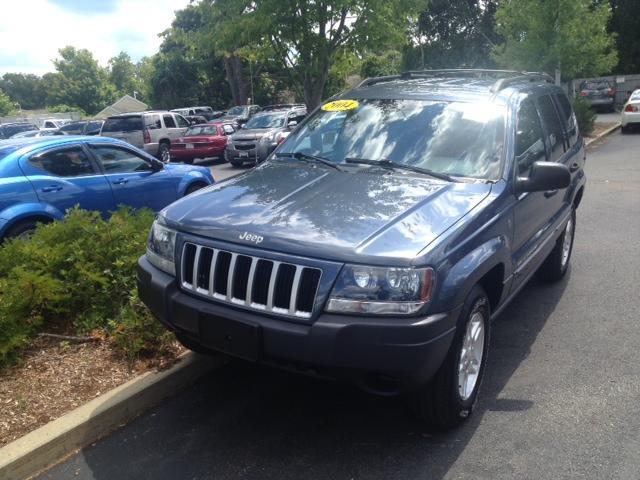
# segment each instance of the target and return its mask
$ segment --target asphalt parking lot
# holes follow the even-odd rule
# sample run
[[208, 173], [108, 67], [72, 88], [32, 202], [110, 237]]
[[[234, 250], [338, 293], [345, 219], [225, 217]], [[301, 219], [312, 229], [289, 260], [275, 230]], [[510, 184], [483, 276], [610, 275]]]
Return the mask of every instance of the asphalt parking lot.
[[[412, 419], [402, 399], [372, 397], [346, 385], [306, 378], [235, 362], [206, 376], [195, 385], [41, 475], [41, 479], [337, 479], [640, 479], [640, 370], [640, 298], [637, 287], [640, 281], [640, 136], [615, 133], [590, 149], [587, 162], [588, 187], [578, 215], [576, 238], [571, 269], [562, 282], [551, 286], [532, 281], [494, 323], [487, 371], [477, 411], [467, 424], [453, 433], [441, 434], [426, 430]], [[213, 166], [214, 172], [227, 172], [226, 166]]]

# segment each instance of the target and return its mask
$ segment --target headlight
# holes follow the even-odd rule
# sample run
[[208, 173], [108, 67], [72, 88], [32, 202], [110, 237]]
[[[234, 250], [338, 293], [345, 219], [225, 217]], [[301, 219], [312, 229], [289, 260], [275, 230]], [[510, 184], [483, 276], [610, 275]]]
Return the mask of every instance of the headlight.
[[432, 268], [390, 268], [350, 265], [346, 265], [342, 270], [330, 296], [326, 308], [327, 312], [378, 314], [411, 314], [416, 312], [431, 299], [434, 280], [434, 272]]
[[146, 255], [150, 263], [168, 274], [175, 275], [175, 248], [176, 232], [164, 225], [161, 217], [158, 217], [153, 224], [148, 239]]
[[272, 133], [265, 134], [265, 135], [261, 137], [260, 142], [265, 143], [269, 143], [274, 141], [275, 140], [276, 132], [270, 132]]

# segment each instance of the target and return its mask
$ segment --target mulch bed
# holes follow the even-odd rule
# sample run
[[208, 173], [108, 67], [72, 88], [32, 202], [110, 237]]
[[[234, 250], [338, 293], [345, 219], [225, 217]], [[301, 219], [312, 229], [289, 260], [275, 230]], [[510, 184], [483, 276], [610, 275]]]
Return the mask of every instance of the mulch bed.
[[178, 355], [184, 351], [177, 343], [165, 357], [148, 360], [141, 360], [131, 363], [115, 352], [108, 342], [103, 341], [82, 343], [73, 343], [47, 338], [37, 338], [18, 364], [0, 371], [0, 447], [61, 416], [79, 406], [146, 371], [166, 368], [174, 363]]

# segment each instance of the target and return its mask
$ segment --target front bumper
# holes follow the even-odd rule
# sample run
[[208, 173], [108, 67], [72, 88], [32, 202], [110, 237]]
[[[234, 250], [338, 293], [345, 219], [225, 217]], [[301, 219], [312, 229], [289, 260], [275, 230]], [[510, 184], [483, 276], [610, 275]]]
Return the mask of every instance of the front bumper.
[[149, 308], [155, 317], [168, 328], [207, 348], [250, 360], [333, 378], [348, 378], [364, 384], [371, 378], [384, 377], [392, 382], [400, 392], [425, 383], [433, 376], [444, 360], [453, 339], [460, 308], [426, 317], [364, 317], [323, 313], [312, 324], [304, 324], [241, 310], [195, 297], [180, 290], [175, 278], [152, 266], [143, 255], [138, 261], [138, 290], [140, 298]]
[[227, 161], [235, 163], [252, 162], [258, 163], [264, 161], [277, 146], [276, 142], [268, 143], [260, 142], [257, 140], [249, 144], [245, 144], [243, 148], [238, 148], [237, 144], [229, 143], [226, 148], [225, 153]]

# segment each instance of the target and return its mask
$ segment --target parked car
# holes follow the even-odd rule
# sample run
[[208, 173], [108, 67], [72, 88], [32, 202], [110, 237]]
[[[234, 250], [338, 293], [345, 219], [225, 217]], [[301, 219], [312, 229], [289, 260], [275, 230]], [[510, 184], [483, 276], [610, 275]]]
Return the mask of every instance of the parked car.
[[170, 154], [171, 142], [184, 135], [190, 124], [182, 115], [166, 111], [148, 111], [144, 112], [121, 114], [108, 117], [101, 128], [100, 135], [123, 140], [155, 156], [166, 164], [170, 161]]
[[78, 121], [67, 124], [62, 126], [59, 130], [69, 135], [98, 135], [101, 129], [104, 122], [103, 120], [86, 120], [82, 121]]
[[205, 124], [209, 122], [206, 117], [199, 115], [187, 115], [189, 116], [185, 116], [185, 118], [190, 124], [191, 125], [196, 125]]
[[220, 157], [224, 155], [225, 148], [227, 144], [228, 135], [232, 134], [236, 131], [232, 124], [216, 122], [209, 123], [211, 124], [195, 125], [190, 127], [183, 137], [177, 139], [172, 143], [171, 150], [171, 156], [173, 160], [178, 160], [187, 163], [192, 163], [197, 158], [205, 158]]
[[0, 139], [7, 139], [18, 133], [22, 132], [38, 130], [40, 129], [32, 123], [26, 122], [15, 122], [13, 123], [8, 123], [0, 124]]
[[225, 159], [235, 167], [239, 167], [246, 162], [257, 164], [265, 160], [273, 151], [306, 116], [307, 111], [305, 106], [296, 106], [292, 108], [285, 106], [280, 109], [272, 108], [268, 111], [259, 113], [249, 119], [242, 129], [230, 137], [225, 154]]
[[615, 109], [615, 97], [616, 91], [612, 83], [607, 80], [594, 80], [590, 81], [582, 82], [580, 89], [580, 96], [584, 98], [594, 109], [599, 109], [613, 112]]
[[33, 137], [53, 136], [60, 135], [64, 135], [65, 133], [56, 128], [45, 128], [37, 130], [30, 130], [17, 133], [10, 137], [12, 139], [18, 138]]
[[266, 162], [229, 182], [174, 203], [160, 212], [150, 232], [147, 254], [138, 263], [138, 289], [141, 300], [189, 348], [204, 352], [220, 351], [233, 356], [312, 374], [350, 378], [371, 393], [408, 395], [417, 416], [444, 430], [457, 426], [472, 414], [486, 365], [492, 321], [536, 272], [545, 281], [558, 281], [569, 269], [577, 214], [585, 186], [585, 150], [568, 97], [547, 74], [453, 71], [413, 72], [370, 80], [320, 106], [281, 144]]
[[209, 121], [215, 118], [221, 117], [225, 113], [220, 111], [215, 111], [209, 106], [197, 106], [193, 107], [188, 107], [170, 110], [174, 112], [184, 116], [184, 117], [191, 116], [203, 116]]
[[234, 106], [226, 112], [224, 116], [220, 117], [221, 121], [234, 123], [239, 126], [244, 125], [252, 116], [261, 111], [261, 107], [257, 105], [242, 105], [238, 106]]
[[68, 118], [65, 119], [51, 118], [49, 119], [44, 119], [40, 120], [40, 128], [48, 128], [46, 129], [53, 128], [58, 129], [67, 124], [72, 122], [72, 119]]
[[621, 133], [628, 133], [631, 127], [640, 126], [640, 89], [635, 89], [622, 109], [621, 118]]
[[213, 177], [207, 168], [182, 165], [166, 165], [144, 152], [126, 143], [111, 138], [59, 136], [7, 140], [0, 142], [0, 239], [11, 237], [26, 237], [33, 231], [37, 223], [61, 219], [67, 209], [77, 205], [86, 210], [98, 210], [106, 217], [121, 204], [139, 208], [145, 207], [158, 211], [177, 199], [213, 183]]

